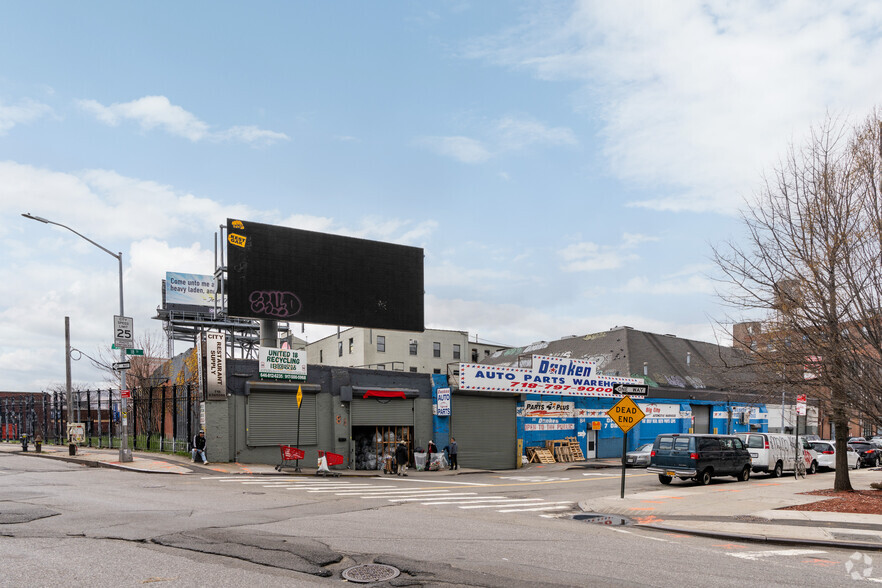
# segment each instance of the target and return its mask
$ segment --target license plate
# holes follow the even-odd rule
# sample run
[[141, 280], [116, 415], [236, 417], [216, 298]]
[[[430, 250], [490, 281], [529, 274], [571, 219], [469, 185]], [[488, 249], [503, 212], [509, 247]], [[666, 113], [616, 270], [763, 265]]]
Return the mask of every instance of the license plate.
[[750, 455], [752, 458], [756, 458], [758, 457], [758, 453], [754, 452], [751, 452]]
[[666, 471], [666, 475], [670, 477], [672, 477], [676, 476], [676, 473], [673, 471]]

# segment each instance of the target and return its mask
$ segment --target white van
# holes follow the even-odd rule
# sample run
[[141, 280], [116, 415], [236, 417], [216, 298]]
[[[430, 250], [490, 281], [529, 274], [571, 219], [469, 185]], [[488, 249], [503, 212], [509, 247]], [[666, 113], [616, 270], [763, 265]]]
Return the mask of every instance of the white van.
[[[767, 472], [773, 477], [780, 477], [784, 471], [795, 471], [795, 462], [794, 435], [768, 433], [740, 433], [736, 435], [742, 439], [750, 452], [753, 472]], [[799, 441], [807, 472], [814, 474], [817, 470], [818, 464], [817, 453], [801, 435]]]

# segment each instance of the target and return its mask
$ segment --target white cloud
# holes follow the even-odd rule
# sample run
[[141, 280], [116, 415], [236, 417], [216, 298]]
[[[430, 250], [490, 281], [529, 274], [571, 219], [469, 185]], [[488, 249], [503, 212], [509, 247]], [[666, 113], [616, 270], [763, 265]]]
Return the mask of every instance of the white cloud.
[[573, 145], [578, 144], [575, 135], [571, 129], [564, 127], [550, 128], [537, 121], [530, 119], [510, 117], [505, 117], [497, 122], [495, 131], [498, 136], [498, 143], [501, 149], [512, 150], [520, 150], [534, 144], [557, 145]]
[[452, 158], [463, 163], [471, 164], [482, 163], [490, 159], [492, 155], [480, 141], [468, 137], [460, 136], [450, 136], [446, 137], [436, 136], [420, 137], [419, 142], [440, 155]]
[[831, 3], [781, 2], [578, 2], [572, 10], [543, 5], [541, 11], [527, 14], [519, 26], [474, 43], [465, 51], [467, 56], [530, 72], [542, 80], [577, 81], [583, 88], [572, 95], [576, 110], [600, 118], [605, 156], [615, 175], [636, 185], [662, 189], [661, 195], [631, 205], [663, 210], [732, 211], [757, 183], [761, 170], [774, 164], [788, 142], [801, 136], [829, 110], [863, 114], [882, 96], [882, 78], [876, 70], [882, 58], [882, 8], [878, 4], [845, 0]]
[[282, 140], [287, 140], [288, 136], [283, 133], [261, 129], [254, 126], [234, 126], [225, 130], [213, 132], [208, 124], [178, 105], [172, 104], [166, 96], [146, 96], [126, 103], [116, 103], [106, 106], [94, 100], [80, 100], [76, 103], [84, 111], [95, 116], [97, 120], [111, 126], [116, 126], [126, 119], [137, 122], [143, 130], [147, 131], [159, 128], [172, 135], [182, 137], [194, 142], [206, 140], [219, 141], [237, 141], [252, 145], [267, 145]]
[[562, 266], [563, 271], [573, 272], [592, 271], [614, 269], [621, 267], [625, 264], [639, 259], [638, 255], [630, 251], [642, 243], [656, 241], [657, 238], [639, 234], [629, 233], [623, 233], [620, 242], [616, 245], [606, 245], [602, 246], [592, 242], [581, 242], [573, 243], [558, 252], [565, 262]]
[[28, 124], [44, 116], [51, 116], [53, 112], [52, 108], [47, 105], [31, 100], [23, 100], [15, 105], [7, 105], [0, 101], [0, 136], [4, 135], [11, 129], [17, 125]]
[[553, 146], [570, 146], [579, 143], [572, 130], [565, 127], [550, 127], [529, 117], [506, 116], [493, 122], [477, 131], [486, 137], [482, 140], [464, 136], [440, 136], [422, 137], [417, 141], [439, 154], [469, 164], [483, 163], [503, 153], [521, 151], [534, 145]]
[[[431, 295], [426, 295], [426, 325], [431, 328], [467, 330], [472, 338], [477, 334], [480, 340], [516, 346], [522, 346], [542, 340], [549, 341], [570, 335], [582, 335], [606, 331], [616, 325], [627, 326], [655, 333], [672, 333], [680, 337], [705, 341], [714, 341], [714, 329], [711, 323], [682, 324], [633, 314], [575, 315], [555, 310], [544, 310], [513, 304], [499, 304], [474, 300], [444, 299]], [[550, 324], [554, 328], [567, 330], [549, 331]]]

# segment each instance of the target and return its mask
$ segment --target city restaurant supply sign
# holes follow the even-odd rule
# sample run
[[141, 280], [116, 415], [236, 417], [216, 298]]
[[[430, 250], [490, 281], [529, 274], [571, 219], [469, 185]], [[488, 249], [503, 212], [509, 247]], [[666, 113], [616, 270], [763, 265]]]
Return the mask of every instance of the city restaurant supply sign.
[[466, 363], [460, 363], [460, 390], [493, 391], [564, 396], [605, 397], [621, 397], [613, 393], [613, 385], [618, 384], [642, 385], [645, 381], [637, 378], [597, 375], [595, 363], [585, 360], [537, 355], [532, 355], [532, 368], [518, 368]]
[[286, 380], [305, 381], [307, 377], [307, 369], [306, 352], [301, 350], [283, 349], [259, 347], [259, 374], [260, 378]]

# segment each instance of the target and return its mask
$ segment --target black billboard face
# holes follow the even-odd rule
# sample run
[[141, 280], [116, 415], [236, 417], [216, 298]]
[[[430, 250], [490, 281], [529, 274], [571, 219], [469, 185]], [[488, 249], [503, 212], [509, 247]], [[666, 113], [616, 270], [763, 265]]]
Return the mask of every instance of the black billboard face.
[[228, 312], [232, 316], [337, 325], [416, 331], [424, 331], [423, 249], [239, 220], [227, 219]]

